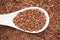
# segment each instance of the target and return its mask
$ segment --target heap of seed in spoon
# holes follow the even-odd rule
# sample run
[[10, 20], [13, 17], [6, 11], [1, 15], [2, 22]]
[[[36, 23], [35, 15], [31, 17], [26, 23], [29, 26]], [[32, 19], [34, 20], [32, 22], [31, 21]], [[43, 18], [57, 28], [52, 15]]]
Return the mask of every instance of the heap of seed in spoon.
[[38, 10], [27, 10], [23, 12], [22, 12], [15, 17], [13, 21], [14, 21], [15, 25], [16, 25], [21, 28], [25, 30], [33, 31], [37, 31], [41, 29], [45, 24], [46, 18], [45, 20], [45, 15]]

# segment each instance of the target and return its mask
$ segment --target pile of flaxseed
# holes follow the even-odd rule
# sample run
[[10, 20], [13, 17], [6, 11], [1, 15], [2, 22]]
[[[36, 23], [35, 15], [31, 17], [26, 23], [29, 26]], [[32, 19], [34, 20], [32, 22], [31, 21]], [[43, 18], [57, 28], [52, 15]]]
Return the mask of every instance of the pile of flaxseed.
[[22, 12], [15, 17], [14, 20], [13, 20], [16, 25], [20, 28], [26, 30], [32, 31], [36, 31], [40, 30], [44, 25], [45, 27], [46, 20], [45, 15], [38, 10], [27, 10], [23, 12]]

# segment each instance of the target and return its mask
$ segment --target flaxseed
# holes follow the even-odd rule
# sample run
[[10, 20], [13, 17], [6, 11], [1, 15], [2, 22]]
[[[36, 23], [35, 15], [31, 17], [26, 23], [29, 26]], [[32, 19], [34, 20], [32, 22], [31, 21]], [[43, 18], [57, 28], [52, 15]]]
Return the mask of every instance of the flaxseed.
[[[21, 6], [21, 8], [29, 6], [29, 5], [34, 6], [35, 5], [36, 6], [37, 4], [39, 4], [38, 6], [43, 8], [46, 9], [49, 14], [50, 17], [50, 22], [48, 28], [44, 31], [42, 32], [37, 34], [29, 34], [29, 33], [25, 33], [18, 30], [9, 27], [9, 26], [2, 26], [2, 25], [0, 25], [0, 40], [60, 40], [60, 0], [38, 0], [38, 1], [37, 0], [25, 0], [23, 1], [23, 0], [21, 0], [22, 2], [19, 3], [23, 4], [23, 6]], [[31, 1], [35, 3], [31, 3]], [[0, 0], [0, 3], [1, 3], [1, 0]], [[11, 2], [12, 0], [10, 0]], [[31, 4], [29, 4], [30, 2]], [[21, 5], [19, 4], [19, 5]], [[33, 4], [35, 4], [33, 5]], [[52, 5], [54, 5], [52, 6]], [[9, 0], [8, 1], [9, 1]], [[24, 4], [23, 3], [24, 3]], [[18, 5], [18, 4], [17, 5]], [[1, 6], [0, 7], [1, 7]], [[1, 13], [0, 14], [1, 14]]]
[[38, 10], [27, 10], [23, 12], [22, 12], [15, 17], [14, 19], [14, 23], [19, 27], [25, 30], [33, 31], [37, 31], [41, 29], [45, 24], [46, 18], [45, 20], [45, 15]]

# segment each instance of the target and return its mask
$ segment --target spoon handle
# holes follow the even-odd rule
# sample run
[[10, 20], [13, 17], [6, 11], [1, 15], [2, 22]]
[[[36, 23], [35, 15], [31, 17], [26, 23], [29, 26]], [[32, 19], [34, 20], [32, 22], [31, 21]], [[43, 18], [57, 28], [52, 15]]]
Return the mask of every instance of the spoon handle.
[[20, 29], [16, 26], [15, 25], [13, 22], [13, 18], [14, 16], [13, 15], [15, 14], [9, 14], [7, 15], [0, 15], [0, 25], [5, 25], [9, 26], [13, 28]]
[[10, 27], [12, 20], [12, 19], [10, 15], [0, 15], [0, 24], [3, 25], [9, 25]]

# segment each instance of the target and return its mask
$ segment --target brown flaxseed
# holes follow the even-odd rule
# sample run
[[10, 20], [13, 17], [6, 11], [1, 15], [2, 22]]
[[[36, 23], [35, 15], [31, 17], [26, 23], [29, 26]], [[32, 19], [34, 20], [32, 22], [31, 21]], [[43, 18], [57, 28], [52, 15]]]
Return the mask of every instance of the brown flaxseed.
[[13, 12], [14, 12], [21, 9], [23, 1], [19, 0], [0, 0], [0, 14], [7, 14]]
[[45, 24], [46, 18], [45, 20], [45, 15], [38, 10], [27, 10], [23, 12], [22, 12], [15, 17], [14, 20], [13, 20], [16, 25], [21, 28], [25, 30], [33, 31], [37, 31], [41, 29]]
[[[21, 6], [22, 9], [23, 7], [27, 7], [28, 5], [31, 5], [34, 6], [35, 5], [36, 6], [37, 4], [39, 4], [39, 7], [42, 7], [42, 8], [46, 9], [49, 14], [50, 17], [50, 22], [48, 28], [45, 31], [37, 34], [28, 34], [28, 33], [25, 33], [20, 31], [9, 27], [7, 26], [2, 26], [0, 25], [0, 40], [60, 40], [60, 0], [38, 0], [38, 3], [37, 0], [25, 0], [23, 1], [23, 0], [22, 0], [22, 2], [21, 2], [23, 4], [23, 6]], [[33, 3], [29, 4], [30, 2], [33, 1], [35, 4], [33, 5]], [[24, 2], [24, 1], [26, 1]], [[52, 6], [52, 5], [54, 5]], [[9, 0], [8, 0], [9, 1]], [[26, 2], [26, 3], [25, 2]], [[24, 4], [23, 3], [24, 3]], [[26, 6], [25, 6], [26, 5]]]

